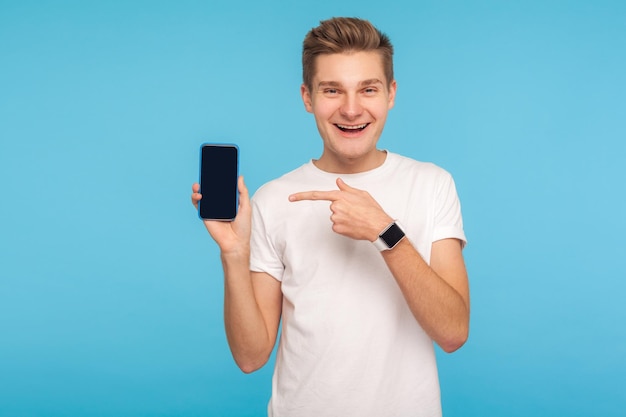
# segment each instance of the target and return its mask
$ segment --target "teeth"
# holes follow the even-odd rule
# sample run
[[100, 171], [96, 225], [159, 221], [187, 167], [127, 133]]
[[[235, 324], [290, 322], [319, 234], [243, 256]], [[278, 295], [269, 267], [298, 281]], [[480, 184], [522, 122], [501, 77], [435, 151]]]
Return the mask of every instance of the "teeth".
[[350, 126], [337, 124], [338, 127], [342, 129], [351, 130], [357, 130], [365, 128], [367, 126], [367, 122], [363, 124], [354, 126]]

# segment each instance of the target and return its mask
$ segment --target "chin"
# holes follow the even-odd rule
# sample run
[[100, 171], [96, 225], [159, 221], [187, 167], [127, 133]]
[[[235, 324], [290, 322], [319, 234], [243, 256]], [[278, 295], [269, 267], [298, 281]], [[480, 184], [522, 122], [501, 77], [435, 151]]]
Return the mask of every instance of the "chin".
[[347, 160], [348, 161], [354, 161], [366, 158], [370, 155], [374, 154], [377, 150], [375, 146], [374, 147], [368, 146], [344, 146], [338, 148], [334, 152], [338, 158]]

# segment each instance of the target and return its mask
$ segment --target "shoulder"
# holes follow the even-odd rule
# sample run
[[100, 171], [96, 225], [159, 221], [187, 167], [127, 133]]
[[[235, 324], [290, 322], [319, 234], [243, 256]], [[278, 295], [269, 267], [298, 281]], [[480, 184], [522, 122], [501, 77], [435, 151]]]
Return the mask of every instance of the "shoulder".
[[424, 162], [409, 157], [394, 153], [389, 152], [388, 155], [390, 165], [392, 166], [395, 173], [413, 176], [418, 176], [422, 180], [429, 178], [433, 180], [444, 180], [451, 178], [451, 174], [443, 168], [431, 162]]
[[307, 171], [308, 164], [305, 164], [285, 174], [262, 185], [254, 194], [252, 200], [257, 202], [271, 200], [275, 200], [277, 196], [293, 193], [295, 188], [308, 176]]

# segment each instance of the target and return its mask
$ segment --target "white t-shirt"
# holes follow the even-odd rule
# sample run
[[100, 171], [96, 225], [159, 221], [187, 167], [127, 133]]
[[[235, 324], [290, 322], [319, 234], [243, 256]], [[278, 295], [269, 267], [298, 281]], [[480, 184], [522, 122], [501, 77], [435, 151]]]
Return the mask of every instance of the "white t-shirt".
[[371, 416], [376, 417], [441, 416], [440, 394], [433, 342], [416, 321], [379, 252], [371, 242], [354, 240], [333, 232], [328, 201], [287, 201], [290, 194], [303, 191], [337, 189], [336, 180], [340, 176], [349, 186], [368, 191], [389, 215], [399, 221], [410, 240], [425, 260], [429, 263], [432, 242], [446, 238], [456, 238], [465, 243], [460, 206], [452, 176], [433, 164], [420, 162], [388, 152], [385, 163], [374, 170], [357, 174], [332, 174], [320, 170], [311, 162], [261, 187], [252, 200], [253, 208], [251, 256], [251, 270], [269, 274], [280, 281], [283, 295], [282, 328], [273, 380], [273, 393], [267, 410], [271, 417]]

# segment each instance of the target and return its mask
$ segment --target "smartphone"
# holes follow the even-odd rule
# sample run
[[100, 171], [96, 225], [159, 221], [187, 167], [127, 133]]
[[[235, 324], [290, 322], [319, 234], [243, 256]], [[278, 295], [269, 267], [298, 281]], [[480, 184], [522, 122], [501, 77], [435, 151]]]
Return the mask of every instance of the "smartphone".
[[198, 205], [199, 217], [208, 220], [233, 221], [237, 215], [238, 197], [238, 172], [239, 150], [238, 145], [230, 144], [206, 143], [201, 145], [200, 160], [200, 192], [203, 196]]

